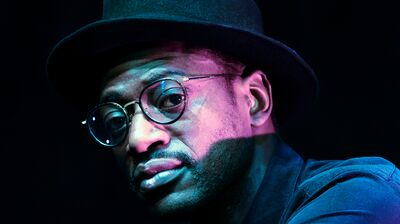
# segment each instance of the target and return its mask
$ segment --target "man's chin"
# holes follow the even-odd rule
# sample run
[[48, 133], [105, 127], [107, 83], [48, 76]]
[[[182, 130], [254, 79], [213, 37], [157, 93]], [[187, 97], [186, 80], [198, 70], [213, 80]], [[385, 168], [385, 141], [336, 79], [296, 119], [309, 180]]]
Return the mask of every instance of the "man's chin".
[[150, 201], [146, 200], [152, 212], [161, 218], [168, 221], [172, 221], [185, 220], [190, 219], [192, 212], [199, 208], [199, 203], [194, 196], [194, 194], [187, 194], [190, 192], [181, 192], [169, 194], [162, 198], [157, 201]]

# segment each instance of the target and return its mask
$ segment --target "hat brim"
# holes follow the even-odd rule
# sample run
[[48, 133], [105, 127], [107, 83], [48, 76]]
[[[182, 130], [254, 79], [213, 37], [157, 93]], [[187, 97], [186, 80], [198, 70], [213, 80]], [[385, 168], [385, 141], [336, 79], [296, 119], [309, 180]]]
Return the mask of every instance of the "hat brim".
[[294, 51], [282, 43], [264, 35], [231, 27], [204, 22], [185, 21], [181, 19], [164, 19], [122, 18], [121, 19], [101, 20], [87, 25], [68, 36], [58, 43], [50, 54], [47, 63], [47, 74], [56, 89], [64, 98], [83, 109], [84, 114], [96, 102], [99, 88], [107, 61], [112, 61], [116, 56], [115, 49], [122, 49], [126, 46], [131, 46], [146, 42], [169, 41], [167, 40], [187, 42], [217, 50], [235, 58], [245, 63], [250, 64], [266, 72], [272, 87], [274, 109], [279, 124], [284, 125], [291, 119], [303, 114], [314, 104], [318, 91], [318, 82], [312, 70], [302, 58]]

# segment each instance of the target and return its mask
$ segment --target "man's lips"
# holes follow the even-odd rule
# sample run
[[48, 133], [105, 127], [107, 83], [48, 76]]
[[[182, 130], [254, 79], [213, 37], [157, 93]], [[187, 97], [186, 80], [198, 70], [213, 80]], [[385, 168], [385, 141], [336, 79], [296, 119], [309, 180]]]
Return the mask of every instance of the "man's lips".
[[140, 192], [147, 192], [154, 189], [169, 183], [178, 177], [180, 173], [181, 169], [177, 169], [182, 165], [182, 161], [174, 158], [158, 158], [149, 160], [145, 163], [139, 163], [134, 172], [133, 178], [134, 178], [135, 185], [139, 185]]

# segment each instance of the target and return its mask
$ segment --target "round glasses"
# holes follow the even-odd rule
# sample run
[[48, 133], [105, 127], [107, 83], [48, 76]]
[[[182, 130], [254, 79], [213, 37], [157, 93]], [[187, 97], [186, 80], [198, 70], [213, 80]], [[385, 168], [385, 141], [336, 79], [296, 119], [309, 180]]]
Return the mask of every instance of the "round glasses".
[[[156, 123], [164, 125], [174, 123], [182, 116], [187, 104], [187, 93], [185, 88], [178, 80], [170, 78], [166, 78], [151, 83], [143, 88], [139, 96], [139, 100], [132, 101], [122, 106], [114, 102], [107, 102], [98, 105], [89, 112], [86, 119], [82, 124], [86, 124], [92, 137], [100, 144], [107, 147], [113, 147], [119, 145], [125, 140], [135, 112], [135, 104], [137, 104], [145, 116], [150, 120]], [[197, 79], [212, 78], [227, 75], [229, 74], [212, 74], [214, 75], [188, 77], [182, 76], [181, 82]]]

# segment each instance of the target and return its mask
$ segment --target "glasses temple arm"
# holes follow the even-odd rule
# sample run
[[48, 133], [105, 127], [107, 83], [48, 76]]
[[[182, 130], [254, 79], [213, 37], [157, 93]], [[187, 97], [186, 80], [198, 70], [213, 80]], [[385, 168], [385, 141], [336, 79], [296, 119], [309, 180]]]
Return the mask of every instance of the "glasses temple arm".
[[185, 76], [184, 81], [199, 79], [209, 78], [213, 78], [223, 76], [232, 75], [234, 74], [225, 73], [223, 74], [215, 74], [203, 76], [186, 77]]

